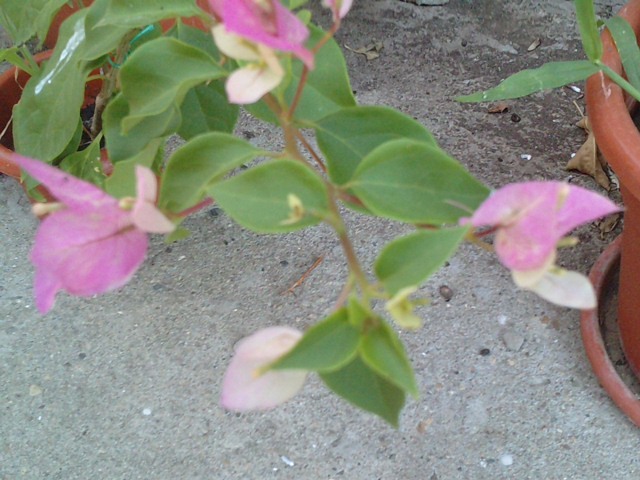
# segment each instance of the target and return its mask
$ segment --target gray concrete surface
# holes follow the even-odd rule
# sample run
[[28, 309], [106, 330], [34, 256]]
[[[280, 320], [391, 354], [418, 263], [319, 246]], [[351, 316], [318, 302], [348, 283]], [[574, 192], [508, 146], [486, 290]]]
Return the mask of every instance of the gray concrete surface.
[[[490, 255], [466, 245], [421, 291], [434, 301], [421, 310], [426, 326], [416, 333], [402, 334], [420, 382], [421, 399], [408, 401], [398, 431], [336, 398], [313, 377], [300, 395], [282, 407], [266, 413], [232, 414], [217, 407], [221, 378], [237, 340], [264, 325], [279, 324], [307, 328], [331, 307], [341, 288], [344, 265], [337, 242], [328, 229], [317, 228], [286, 236], [261, 236], [243, 230], [214, 208], [187, 220], [193, 236], [169, 247], [155, 237], [144, 267], [124, 290], [91, 300], [60, 295], [55, 309], [43, 318], [34, 310], [28, 253], [37, 224], [20, 189], [6, 177], [0, 182], [0, 479], [387, 479], [640, 479], [640, 432], [620, 413], [597, 384], [580, 344], [579, 313], [547, 304], [532, 295], [516, 291], [507, 273]], [[379, 39], [385, 46], [376, 61], [346, 50], [359, 102], [391, 105], [427, 124], [445, 149], [491, 186], [529, 179], [567, 179], [597, 190], [592, 179], [563, 171], [563, 165], [585, 138], [574, 125], [579, 118], [574, 102], [583, 102], [573, 90], [559, 90], [512, 102], [509, 114], [489, 115], [485, 106], [455, 104], [453, 96], [492, 85], [511, 72], [549, 60], [577, 58], [579, 44], [570, 0], [452, 0], [444, 6], [422, 7], [396, 0], [357, 1], [338, 40], [354, 49]], [[349, 222], [360, 255], [370, 262], [384, 243], [404, 230], [400, 225], [350, 215]], [[580, 229], [581, 246], [562, 254], [562, 264], [585, 272], [616, 232], [602, 236], [594, 226]], [[245, 119], [238, 129], [265, 146], [276, 141], [270, 131]], [[325, 259], [294, 295], [284, 293], [320, 255]], [[597, 1], [599, 13], [607, 16], [621, 5], [621, 1]], [[437, 294], [440, 285], [448, 285], [455, 293], [448, 304]], [[505, 342], [505, 333], [520, 337], [522, 345]], [[530, 53], [526, 48], [539, 37], [542, 46]]]

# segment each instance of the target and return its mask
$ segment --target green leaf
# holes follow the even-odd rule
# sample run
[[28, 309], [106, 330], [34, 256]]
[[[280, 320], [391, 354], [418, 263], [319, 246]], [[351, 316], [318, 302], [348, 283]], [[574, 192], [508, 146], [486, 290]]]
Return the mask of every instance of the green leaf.
[[[281, 159], [268, 162], [250, 169], [246, 172], [215, 185], [209, 190], [211, 195], [230, 216], [241, 225], [257, 232], [268, 233], [277, 233], [293, 231], [316, 224], [329, 215], [327, 194], [325, 185], [315, 172], [300, 162], [287, 159]], [[299, 221], [291, 222], [292, 209], [289, 204], [289, 195], [293, 195], [301, 201], [305, 214]]]
[[8, 33], [13, 43], [18, 45], [27, 41], [36, 36], [42, 41], [46, 36], [50, 24], [57, 11], [65, 4], [67, 0], [2, 0], [2, 4], [0, 8], [0, 24]]
[[422, 223], [431, 224], [456, 223], [458, 219], [473, 212], [489, 194], [489, 189], [468, 173], [458, 162], [447, 155], [437, 147], [425, 143], [404, 139], [387, 142], [367, 155], [357, 169], [349, 185], [364, 204], [377, 215], [410, 223]]
[[[341, 49], [335, 41], [331, 38], [315, 56], [315, 67], [309, 74], [308, 81], [298, 107], [293, 118], [300, 120], [316, 121], [340, 108], [356, 105], [349, 79], [346, 63]], [[308, 45], [310, 49], [325, 35], [324, 31], [313, 25], [308, 25], [311, 33]], [[300, 62], [295, 62], [296, 77], [303, 70]], [[297, 88], [297, 82], [290, 86]]]
[[[95, 0], [88, 9], [83, 10], [85, 17], [83, 28], [79, 23], [75, 26], [73, 32], [83, 32], [85, 36], [84, 41], [78, 42], [75, 36], [76, 40], [68, 43], [69, 37], [61, 35], [57, 45], [56, 50], [58, 49], [58, 45], [62, 43], [62, 48], [75, 48], [78, 58], [89, 61], [103, 57], [116, 49], [123, 37], [131, 31], [131, 27], [116, 24], [112, 25], [102, 26], [98, 25], [104, 17], [111, 0]], [[138, 26], [145, 26], [149, 23], [145, 23]], [[71, 22], [68, 19], [65, 24]]]
[[380, 318], [378, 325], [374, 328], [369, 329], [362, 338], [359, 351], [364, 362], [379, 375], [416, 398], [418, 393], [413, 370], [408, 360], [403, 346], [394, 331]]
[[[337, 43], [331, 38], [315, 56], [315, 67], [308, 75], [307, 82], [294, 116], [295, 121], [317, 121], [330, 114], [339, 110], [344, 107], [355, 106], [356, 103], [352, 91], [343, 54]], [[283, 96], [286, 104], [291, 105], [300, 80], [303, 67], [302, 62], [295, 60], [293, 64], [292, 81], [287, 83]], [[277, 124], [278, 120], [262, 100], [255, 104], [245, 106], [248, 111], [259, 118]], [[322, 30], [310, 24], [311, 37], [306, 47], [310, 48], [318, 42], [325, 34]]]
[[194, 205], [203, 198], [213, 183], [222, 179], [222, 177], [235, 168], [254, 159], [263, 152], [245, 141], [232, 135], [217, 132], [207, 134], [194, 138], [174, 152], [168, 161], [161, 184], [159, 204], [162, 208], [175, 212], [180, 212]]
[[567, 84], [583, 80], [601, 70], [601, 68], [586, 60], [578, 60], [576, 61], [550, 62], [538, 68], [523, 70], [509, 77], [492, 89], [456, 98], [457, 102], [485, 102], [522, 97], [539, 91], [561, 87]]
[[321, 372], [320, 377], [331, 390], [356, 406], [379, 416], [395, 427], [398, 427], [399, 415], [405, 401], [405, 395], [404, 391], [382, 377], [370, 368], [360, 357], [356, 357], [353, 361], [338, 370], [330, 372]]
[[[81, 108], [84, 101], [84, 86], [90, 69], [87, 63], [79, 60], [73, 50], [65, 54], [62, 48], [56, 48], [51, 57], [43, 66], [36, 76], [32, 77], [24, 88], [20, 101], [14, 109], [14, 122], [13, 129], [16, 151], [27, 156], [50, 162], [63, 152], [74, 136], [78, 123]], [[74, 23], [65, 22], [61, 28], [61, 38], [70, 38]], [[79, 22], [83, 22], [85, 9], [69, 18]]]
[[343, 184], [349, 181], [357, 167], [365, 156], [377, 147], [391, 140], [405, 138], [424, 142], [435, 145], [435, 141], [429, 131], [418, 122], [396, 110], [387, 107], [373, 106], [361, 106], [344, 108], [322, 119], [314, 126], [319, 147], [327, 159], [329, 176], [336, 184]]
[[173, 38], [161, 37], [143, 45], [134, 52], [125, 63], [121, 70], [122, 93], [129, 103], [129, 114], [123, 121], [123, 130], [126, 132], [147, 116], [153, 116], [161, 113], [172, 106], [180, 104], [190, 88], [206, 81], [214, 80], [226, 75], [226, 71], [217, 65], [215, 61], [205, 52]]
[[120, 0], [109, 0], [107, 8], [101, 20], [97, 24], [98, 27], [117, 25], [118, 26], [127, 26], [131, 28], [149, 24], [159, 21], [166, 18], [196, 16], [202, 14], [202, 10], [197, 7], [194, 0], [146, 0], [142, 1]]
[[339, 369], [351, 360], [356, 354], [360, 338], [359, 332], [349, 321], [347, 309], [343, 307], [309, 329], [293, 349], [270, 367], [274, 369], [298, 369], [323, 372]]
[[136, 155], [129, 159], [121, 161], [114, 165], [113, 173], [109, 176], [105, 182], [105, 188], [108, 193], [116, 198], [131, 197], [136, 197], [136, 182], [135, 169], [136, 165], [142, 165], [151, 168], [162, 157], [164, 150], [164, 139], [155, 139]]
[[121, 129], [122, 120], [129, 114], [129, 107], [127, 101], [121, 93], [110, 101], [103, 115], [103, 127], [110, 160], [114, 163], [133, 157], [146, 147], [153, 140], [174, 133], [180, 124], [181, 118], [180, 113], [174, 105], [157, 115], [145, 117], [124, 135]]
[[609, 19], [605, 24], [614, 39], [628, 80], [636, 89], [640, 89], [640, 49], [634, 31], [627, 21], [620, 17], [616, 16]]
[[[189, 26], [181, 22], [177, 22], [177, 28], [172, 33], [172, 35], [179, 40], [205, 52], [215, 59], [220, 61], [221, 55], [213, 39], [213, 37], [210, 31], [203, 31], [197, 28]], [[230, 61], [230, 65], [235, 63]]]
[[597, 20], [595, 13], [594, 0], [575, 0], [576, 15], [582, 40], [583, 47], [589, 60], [593, 62], [601, 60], [603, 48], [598, 29]]
[[[10, 63], [17, 68], [26, 72], [29, 76], [36, 76], [39, 69], [30, 53], [26, 47], [14, 47], [16, 46], [5, 49], [0, 49], [0, 62], [6, 62]], [[22, 56], [26, 54], [28, 57]]]
[[185, 228], [177, 225], [176, 229], [165, 237], [165, 243], [168, 244], [176, 242], [189, 237], [191, 234], [191, 232]]
[[61, 160], [77, 152], [81, 145], [82, 139], [84, 132], [84, 127], [81, 116], [78, 116], [77, 121], [77, 125], [76, 130], [74, 134], [70, 140], [68, 144], [58, 157], [54, 158], [51, 164], [55, 165], [59, 164]]
[[371, 310], [371, 308], [366, 305], [358, 298], [352, 294], [349, 298], [347, 303], [348, 319], [352, 326], [361, 330], [365, 328], [365, 324], [369, 322], [374, 315]]
[[383, 284], [387, 292], [392, 296], [404, 288], [420, 284], [441, 267], [445, 262], [456, 250], [468, 230], [468, 226], [435, 230], [421, 230], [404, 237], [398, 238], [387, 244], [380, 254], [375, 264], [375, 272], [377, 277]]
[[102, 170], [100, 145], [102, 137], [100, 134], [91, 144], [90, 146], [83, 150], [72, 154], [68, 156], [60, 163], [59, 167], [63, 170], [77, 177], [103, 188], [106, 177]]
[[239, 107], [228, 102], [223, 83], [219, 81], [214, 81], [208, 84], [199, 85], [189, 91], [182, 102], [181, 109], [183, 121], [177, 133], [187, 140], [200, 134], [213, 131], [233, 133], [239, 114]]
[[[239, 113], [239, 106], [228, 102], [223, 81], [217, 80], [193, 87], [186, 95], [181, 106], [183, 121], [178, 133], [182, 138], [189, 139], [200, 134], [212, 131], [233, 132]], [[221, 56], [210, 32], [206, 32], [179, 22], [172, 33], [178, 39], [209, 54], [213, 59], [220, 60]], [[232, 60], [228, 59], [224, 66], [230, 73], [237, 64]]]
[[294, 10], [308, 3], [308, 0], [283, 0], [283, 4], [289, 8], [290, 10]]

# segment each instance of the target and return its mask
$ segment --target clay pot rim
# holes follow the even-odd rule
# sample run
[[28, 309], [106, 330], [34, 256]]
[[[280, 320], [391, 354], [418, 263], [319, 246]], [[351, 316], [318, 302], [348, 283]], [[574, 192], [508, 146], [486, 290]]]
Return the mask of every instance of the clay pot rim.
[[[640, 197], [640, 138], [640, 133], [628, 112], [635, 103], [627, 100], [623, 90], [601, 72], [588, 78], [586, 85], [586, 91], [587, 113], [599, 147], [605, 157], [628, 190], [636, 197]], [[601, 36], [603, 43], [603, 62], [619, 74], [623, 73], [622, 65], [614, 42], [609, 32], [605, 29]], [[628, 21], [634, 29], [636, 36], [640, 36], [640, 0], [631, 0], [621, 9], [618, 15]]]
[[[11, 160], [14, 151], [0, 144], [0, 173], [7, 175], [18, 180], [21, 180], [21, 171]], [[14, 81], [16, 75], [17, 67], [12, 66], [0, 75], [0, 87]], [[53, 53], [51, 50], [47, 50], [34, 55], [34, 60], [39, 63], [48, 59]]]
[[[635, 425], [640, 427], [640, 400], [637, 396], [623, 381], [616, 370], [607, 352], [602, 334], [599, 309], [581, 311], [581, 333], [587, 356], [594, 372], [600, 384], [614, 402], [628, 417]], [[594, 286], [600, 304], [606, 290], [608, 282], [619, 263], [622, 241], [621, 235], [605, 249], [592, 268], [589, 277]]]

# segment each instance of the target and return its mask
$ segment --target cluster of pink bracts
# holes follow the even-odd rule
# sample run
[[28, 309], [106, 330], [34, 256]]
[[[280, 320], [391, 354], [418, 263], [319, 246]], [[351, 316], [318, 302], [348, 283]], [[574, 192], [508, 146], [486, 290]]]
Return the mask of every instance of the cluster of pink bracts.
[[[13, 161], [30, 175], [47, 187], [58, 203], [35, 206], [39, 211], [47, 214], [39, 226], [31, 256], [35, 269], [35, 294], [37, 308], [44, 314], [52, 308], [58, 291], [63, 290], [73, 295], [90, 296], [124, 286], [143, 262], [148, 244], [147, 233], [169, 233], [175, 228], [174, 223], [156, 207], [157, 184], [154, 174], [146, 167], [136, 167], [137, 197], [128, 199], [115, 199], [95, 186], [39, 161], [15, 155]], [[460, 222], [476, 228], [488, 227], [488, 232], [495, 233], [495, 250], [501, 262], [511, 270], [515, 284], [557, 304], [586, 309], [595, 307], [595, 295], [588, 279], [579, 273], [567, 271], [555, 265], [557, 248], [566, 240], [565, 236], [575, 227], [620, 210], [609, 200], [585, 189], [559, 182], [529, 182], [509, 185], [494, 192], [471, 217]], [[290, 53], [297, 57], [310, 69], [314, 66], [313, 53], [304, 47], [309, 35], [307, 27], [277, 0], [209, 0], [217, 22], [212, 31], [216, 44], [227, 56], [247, 62], [227, 79], [226, 89], [230, 102], [242, 104], [255, 102], [278, 85], [285, 75], [277, 53]], [[292, 348], [302, 335], [299, 331], [285, 327], [271, 327], [259, 331], [240, 342], [223, 381], [222, 406], [235, 411], [271, 408], [290, 398], [301, 388], [307, 373], [303, 371], [269, 371], [265, 368]], [[337, 22], [349, 12], [353, 0], [323, 0]]]

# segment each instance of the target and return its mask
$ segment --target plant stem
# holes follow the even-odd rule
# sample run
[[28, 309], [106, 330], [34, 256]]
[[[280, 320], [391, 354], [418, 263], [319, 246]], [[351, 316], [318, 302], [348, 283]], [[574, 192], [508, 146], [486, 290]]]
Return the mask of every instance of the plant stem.
[[296, 130], [295, 133], [296, 138], [300, 141], [305, 148], [311, 155], [320, 169], [326, 174], [327, 173], [327, 169], [324, 163], [320, 157], [299, 130]]
[[[327, 187], [328, 197], [328, 202], [331, 215], [327, 221], [334, 229], [338, 237], [347, 261], [348, 267], [355, 280], [365, 296], [369, 288], [370, 284], [359, 262], [352, 243], [348, 235], [345, 223], [339, 211], [338, 202], [341, 192], [335, 185], [325, 178], [321, 178]], [[304, 163], [310, 168], [309, 164], [302, 156], [298, 148], [296, 140], [296, 136], [301, 136], [299, 131], [285, 119], [281, 119], [281, 125], [283, 129], [286, 144], [285, 151], [294, 158]]]
[[[473, 231], [469, 231], [465, 237], [466, 240], [488, 252], [493, 253], [495, 252], [493, 245], [485, 242], [479, 237], [482, 235], [486, 235], [487, 233], [486, 231], [479, 235]], [[491, 233], [493, 232], [488, 232]]]
[[186, 217], [210, 205], [212, 205], [216, 202], [211, 198], [206, 198], [197, 204], [187, 209], [182, 211], [177, 214], [178, 217]]
[[[102, 116], [105, 109], [112, 96], [117, 84], [117, 67], [110, 65], [106, 65], [106, 70], [101, 90], [96, 99], [94, 112], [91, 129], [91, 135], [95, 138], [102, 130]], [[115, 57], [113, 63], [118, 66], [123, 63], [129, 50], [129, 46], [130, 42], [140, 30], [136, 29], [129, 32], [122, 38], [116, 50]]]
[[[292, 119], [297, 108], [309, 75], [309, 66], [304, 65], [294, 98], [289, 108], [287, 115], [288, 119]], [[337, 19], [330, 29], [325, 34], [312, 49], [314, 57], [320, 49], [333, 37], [340, 26], [340, 19]]]
[[361, 289], [365, 297], [369, 289], [370, 284], [361, 266], [352, 243], [348, 235], [346, 226], [338, 208], [337, 199], [340, 193], [336, 186], [325, 180], [328, 190], [329, 206], [332, 216], [330, 223], [336, 232], [347, 261], [348, 267], [356, 282]]

